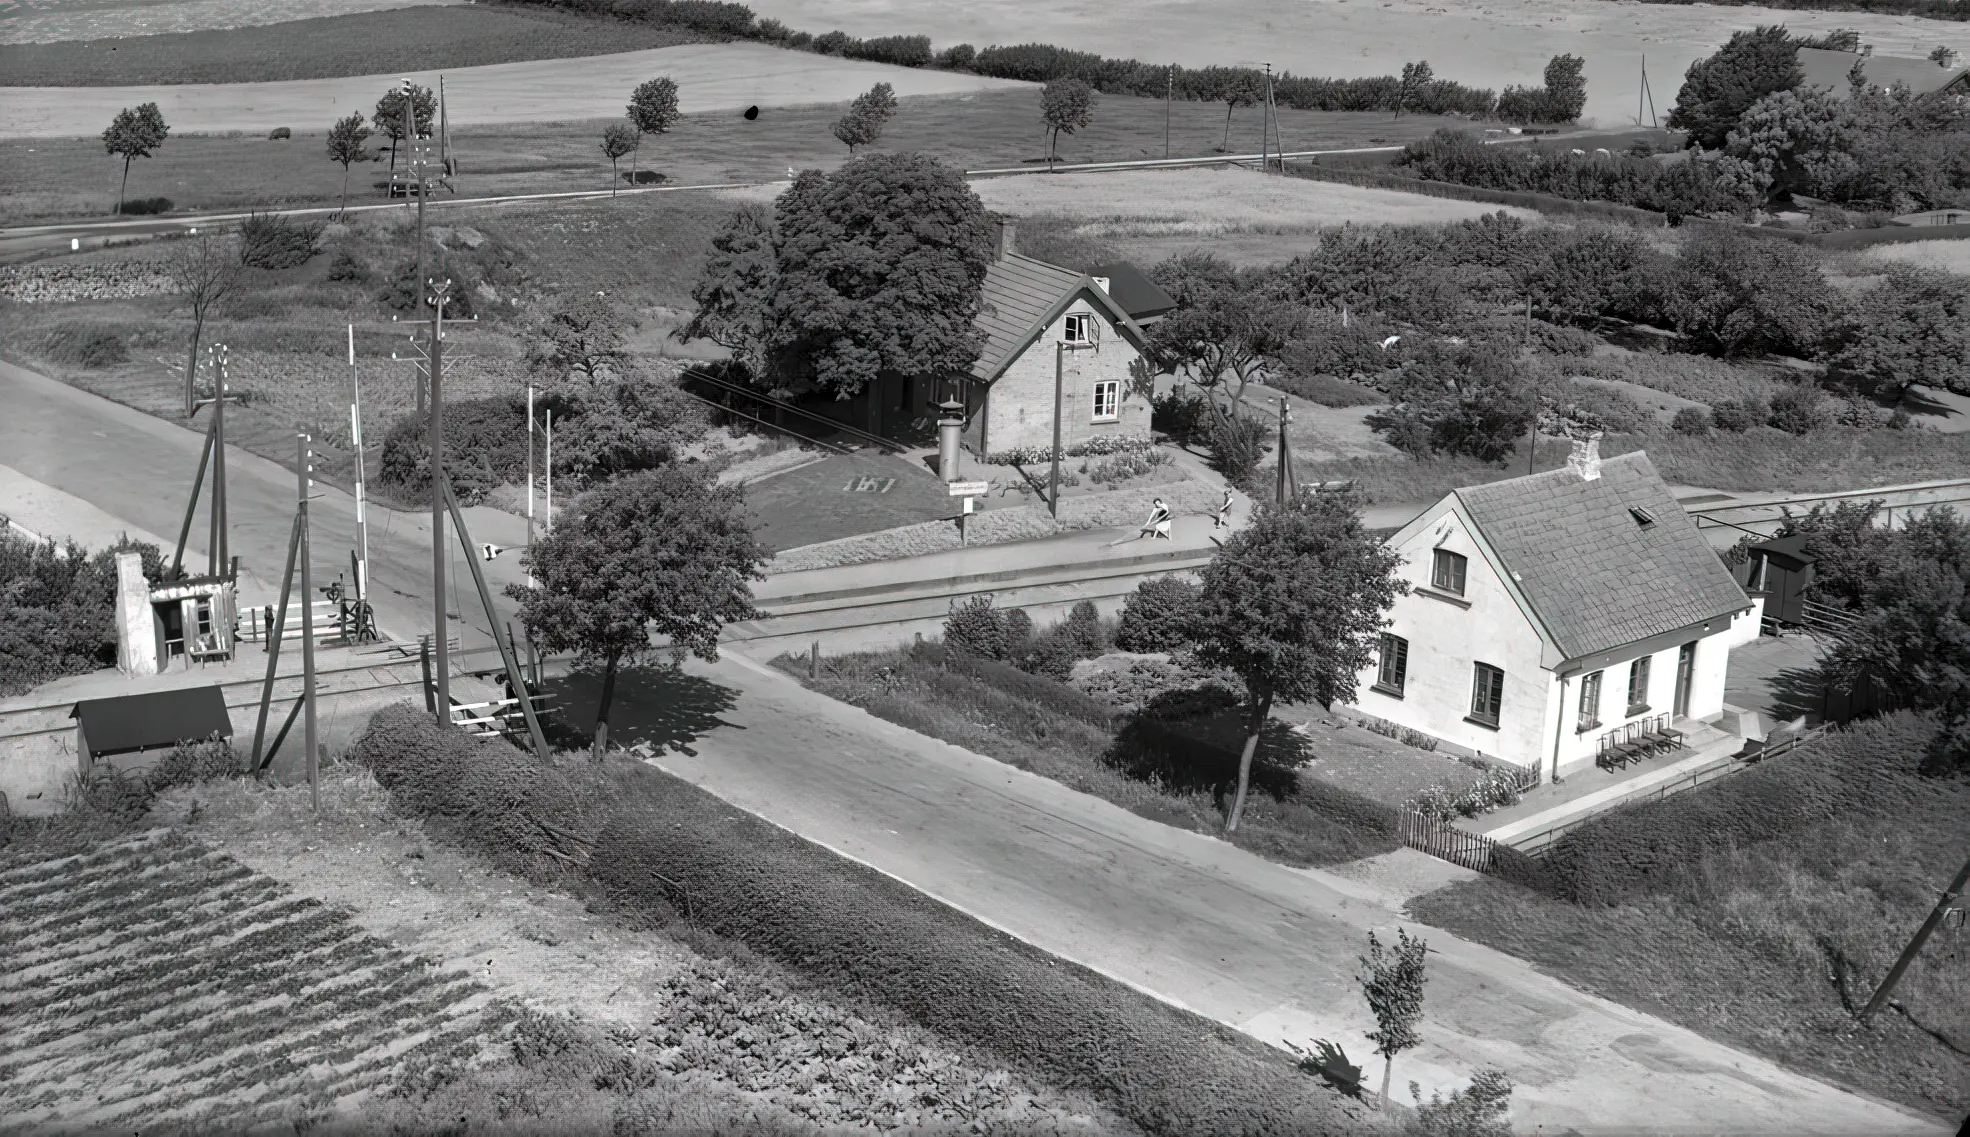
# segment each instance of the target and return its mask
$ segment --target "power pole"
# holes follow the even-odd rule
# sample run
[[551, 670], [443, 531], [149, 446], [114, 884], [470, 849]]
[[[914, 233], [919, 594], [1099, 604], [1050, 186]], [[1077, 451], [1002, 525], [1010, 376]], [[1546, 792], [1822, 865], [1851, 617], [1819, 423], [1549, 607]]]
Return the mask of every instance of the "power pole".
[[1889, 973], [1858, 1017], [1863, 1023], [1887, 1001], [1889, 996], [1930, 935], [1947, 917], [1955, 900], [1961, 896], [1970, 880], [1970, 859], [1964, 864], [1903, 952], [1891, 968]]
[[311, 563], [308, 504], [311, 490], [311, 453], [308, 434], [297, 434], [298, 464], [298, 558], [300, 577], [302, 632], [304, 739], [306, 750], [306, 772], [310, 788], [311, 804], [318, 818], [320, 812], [319, 765], [312, 602]]
[[432, 499], [433, 639], [436, 656], [436, 699], [439, 722], [445, 724], [450, 722], [448, 625], [445, 600], [447, 567], [447, 548], [444, 535], [445, 504], [440, 489], [444, 475], [442, 423], [442, 314], [449, 282], [433, 285], [433, 310], [428, 358], [429, 380], [428, 446]]
[[552, 445], [552, 412], [550, 407], [545, 413], [545, 445], [544, 462], [546, 467], [545, 474], [545, 513], [544, 528], [551, 533], [555, 526], [553, 502]]
[[360, 408], [360, 379], [355, 357], [353, 324], [348, 324], [348, 355], [352, 381], [351, 426], [351, 443], [355, 459], [355, 500], [357, 532], [357, 560], [354, 583], [356, 601], [367, 600], [369, 551], [367, 542], [366, 475]]
[[[425, 273], [425, 183], [424, 172], [416, 160], [415, 143], [417, 138], [414, 93], [415, 87], [407, 77], [403, 82], [404, 108], [404, 130], [407, 152], [405, 183], [407, 194], [414, 194], [416, 198], [416, 220], [413, 237], [415, 248], [415, 264], [413, 313], [419, 311], [424, 303]], [[422, 386], [418, 384], [416, 393], [417, 413], [425, 413], [425, 394]]]
[[1056, 384], [1054, 406], [1051, 463], [1049, 485], [1049, 504], [1050, 516], [1057, 519], [1060, 487], [1060, 474], [1064, 380], [1064, 363], [1065, 343], [1061, 340], [1056, 340]]
[[[1532, 402], [1532, 414], [1529, 426], [1527, 475], [1533, 474], [1536, 453], [1538, 402], [1538, 396], [1535, 391], [1531, 396]], [[1529, 296], [1526, 303], [1526, 320], [1522, 345], [1522, 350], [1529, 353], [1532, 316], [1532, 302]]]
[[[527, 536], [530, 551], [535, 537], [534, 492], [535, 488], [534, 453], [534, 386], [528, 383], [527, 390], [527, 491], [526, 498]], [[532, 587], [533, 580], [530, 570], [526, 577], [528, 587]]]
[[219, 577], [229, 563], [229, 535], [225, 443], [225, 406], [227, 397], [228, 357], [225, 345], [217, 344], [215, 353], [214, 452], [213, 516], [214, 540], [211, 549], [211, 575]]
[[1174, 65], [1170, 65], [1166, 71], [1166, 122], [1165, 155], [1166, 160], [1171, 157], [1171, 143], [1170, 139], [1171, 121], [1171, 110], [1173, 103], [1173, 89]]

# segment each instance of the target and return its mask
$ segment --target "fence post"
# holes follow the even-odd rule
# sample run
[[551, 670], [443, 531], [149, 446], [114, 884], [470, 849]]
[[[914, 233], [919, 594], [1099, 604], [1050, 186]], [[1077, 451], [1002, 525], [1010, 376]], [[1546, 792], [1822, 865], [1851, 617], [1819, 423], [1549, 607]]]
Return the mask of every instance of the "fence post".
[[818, 679], [820, 656], [820, 646], [818, 638], [811, 643], [809, 666], [810, 679]]
[[420, 636], [420, 661], [424, 694], [427, 712], [435, 714], [436, 707], [432, 679], [431, 650], [431, 639], [429, 635]]

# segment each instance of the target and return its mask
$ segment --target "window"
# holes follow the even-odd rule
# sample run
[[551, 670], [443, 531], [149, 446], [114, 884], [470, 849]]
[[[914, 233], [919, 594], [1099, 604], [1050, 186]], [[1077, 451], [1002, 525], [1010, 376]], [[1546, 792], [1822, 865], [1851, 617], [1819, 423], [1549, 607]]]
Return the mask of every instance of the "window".
[[1093, 389], [1093, 418], [1096, 422], [1117, 420], [1119, 416], [1119, 381], [1110, 380], [1095, 383]]
[[1431, 582], [1434, 588], [1460, 596], [1464, 594], [1466, 582], [1467, 557], [1440, 548], [1435, 550]]
[[1502, 702], [1502, 692], [1504, 672], [1496, 667], [1477, 662], [1474, 666], [1474, 685], [1469, 720], [1493, 728], [1498, 727]]
[[1406, 679], [1406, 671], [1408, 644], [1406, 639], [1390, 634], [1383, 634], [1380, 638], [1378, 677], [1372, 689], [1397, 697], [1402, 696]]
[[1633, 717], [1649, 711], [1648, 692], [1651, 658], [1646, 656], [1634, 660], [1631, 664], [1629, 672], [1626, 715]]
[[1577, 732], [1584, 732], [1600, 727], [1600, 709], [1603, 672], [1597, 671], [1584, 677], [1581, 686], [1577, 720]]
[[1071, 314], [1065, 317], [1064, 338], [1068, 344], [1089, 344], [1094, 342], [1094, 315], [1084, 314]]

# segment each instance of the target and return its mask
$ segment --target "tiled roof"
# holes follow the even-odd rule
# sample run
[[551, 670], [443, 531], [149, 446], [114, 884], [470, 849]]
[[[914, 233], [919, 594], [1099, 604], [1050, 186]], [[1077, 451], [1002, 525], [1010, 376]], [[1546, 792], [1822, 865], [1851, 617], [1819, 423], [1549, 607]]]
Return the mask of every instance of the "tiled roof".
[[1925, 59], [1869, 55], [1823, 49], [1801, 48], [1797, 54], [1803, 77], [1801, 87], [1829, 87], [1836, 96], [1845, 97], [1849, 90], [1848, 74], [1857, 61], [1861, 63], [1863, 74], [1869, 85], [1886, 88], [1898, 84], [1907, 86], [1912, 94], [1921, 95], [1941, 90], [1955, 83], [1970, 83], [1970, 67], [1944, 67]]
[[[1576, 659], [1747, 608], [1750, 602], [1670, 492], [1644, 452], [1635, 452], [1601, 461], [1601, 477], [1589, 482], [1569, 468], [1454, 491], [1465, 509], [1567, 659]], [[1645, 526], [1632, 511], [1639, 509], [1655, 520]]]
[[988, 340], [972, 370], [974, 378], [990, 382], [1022, 351], [1045, 316], [1085, 279], [1081, 273], [1012, 253], [994, 261], [988, 269], [981, 296], [981, 308], [976, 322], [987, 334]]

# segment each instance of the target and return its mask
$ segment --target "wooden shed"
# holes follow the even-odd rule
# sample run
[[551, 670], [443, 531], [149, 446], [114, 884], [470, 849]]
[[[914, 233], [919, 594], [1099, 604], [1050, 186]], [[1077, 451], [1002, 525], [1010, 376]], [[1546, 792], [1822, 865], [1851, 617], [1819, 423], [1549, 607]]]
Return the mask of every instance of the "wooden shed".
[[214, 737], [231, 738], [233, 731], [221, 686], [213, 685], [81, 701], [70, 712], [77, 725], [77, 755], [84, 772], [99, 761], [107, 761], [116, 769], [126, 771], [152, 765], [162, 753], [182, 743]]
[[1765, 596], [1764, 616], [1779, 623], [1796, 625], [1804, 623], [1804, 592], [1813, 581], [1815, 559], [1805, 552], [1805, 536], [1794, 535], [1776, 538], [1752, 545], [1744, 585], [1746, 593]]

